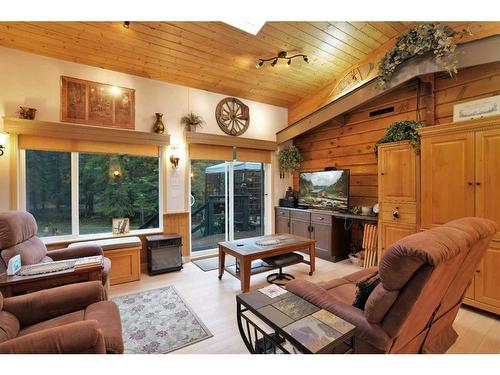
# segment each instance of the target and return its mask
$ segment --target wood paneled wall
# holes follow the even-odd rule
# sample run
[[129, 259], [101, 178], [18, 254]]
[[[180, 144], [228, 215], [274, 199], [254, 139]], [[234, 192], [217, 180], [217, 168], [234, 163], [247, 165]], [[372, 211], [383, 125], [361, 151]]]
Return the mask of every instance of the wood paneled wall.
[[176, 233], [182, 236], [183, 247], [182, 252], [183, 256], [190, 256], [190, 237], [189, 212], [181, 212], [179, 213], [168, 213], [163, 215], [163, 221], [164, 233]]
[[[332, 120], [323, 126], [294, 139], [294, 143], [300, 150], [304, 158], [301, 170], [315, 171], [330, 167], [350, 170], [350, 206], [359, 205], [372, 205], [377, 202], [377, 160], [374, 153], [374, 143], [382, 137], [390, 124], [396, 121], [416, 118], [418, 82], [414, 80], [391, 92], [352, 111]], [[500, 62], [463, 69], [453, 78], [445, 73], [434, 75], [434, 98], [428, 85], [420, 84], [420, 117], [425, 119], [427, 109], [434, 114], [434, 124], [451, 123], [453, 116], [453, 105], [459, 103], [500, 94]], [[370, 112], [394, 105], [394, 112], [371, 117]], [[294, 188], [298, 190], [298, 171], [294, 176]], [[434, 108], [426, 108], [433, 105]]]

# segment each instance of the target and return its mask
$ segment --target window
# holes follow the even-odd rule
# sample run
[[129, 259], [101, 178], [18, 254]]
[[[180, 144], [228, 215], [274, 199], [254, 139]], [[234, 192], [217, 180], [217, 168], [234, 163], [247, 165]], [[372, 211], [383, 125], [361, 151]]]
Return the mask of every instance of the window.
[[159, 160], [155, 157], [108, 154], [78, 153], [26, 150], [25, 156], [26, 162], [26, 209], [34, 215], [38, 224], [38, 237], [71, 236], [112, 233], [112, 219], [125, 217], [130, 219], [130, 231], [160, 228], [159, 202], [160, 196]]
[[88, 154], [80, 153], [79, 158], [79, 224], [80, 234], [104, 233], [109, 232], [112, 219], [126, 217], [130, 218], [130, 230], [153, 228], [159, 228], [159, 196], [158, 159], [150, 157], [126, 156], [99, 154]]
[[37, 221], [38, 227], [38, 236], [42, 237], [72, 234], [71, 197], [71, 154], [66, 152], [60, 152], [38, 151], [26, 150], [26, 210], [33, 214]]

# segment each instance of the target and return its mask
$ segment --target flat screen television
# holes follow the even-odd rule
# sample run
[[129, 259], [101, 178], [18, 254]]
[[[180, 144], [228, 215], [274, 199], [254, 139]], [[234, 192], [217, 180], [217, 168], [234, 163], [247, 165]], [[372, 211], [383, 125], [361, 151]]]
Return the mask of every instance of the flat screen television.
[[348, 210], [349, 182], [349, 170], [333, 170], [331, 171], [309, 172], [301, 172], [299, 176], [299, 205], [317, 209], [340, 210]]

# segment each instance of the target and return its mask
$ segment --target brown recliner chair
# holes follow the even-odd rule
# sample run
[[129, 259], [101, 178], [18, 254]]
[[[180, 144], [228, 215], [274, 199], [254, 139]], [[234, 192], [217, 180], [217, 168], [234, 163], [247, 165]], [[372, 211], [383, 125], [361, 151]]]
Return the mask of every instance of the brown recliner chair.
[[[287, 289], [312, 303], [337, 315], [357, 326], [355, 345], [355, 353], [445, 353], [458, 337], [452, 326], [474, 273], [497, 229], [497, 225], [491, 220], [475, 218], [464, 218], [452, 221], [442, 226], [406, 237], [397, 242], [383, 254], [379, 267], [363, 270], [340, 279], [336, 279], [316, 284], [303, 280], [295, 280], [288, 283]], [[369, 296], [365, 306], [364, 311], [352, 306], [356, 292], [356, 283], [378, 273], [381, 281]]]
[[[0, 274], [5, 273], [7, 268], [8, 261], [14, 256], [21, 254], [21, 265], [28, 265], [47, 262], [78, 258], [89, 256], [104, 255], [101, 247], [94, 245], [83, 245], [75, 247], [48, 251], [44, 243], [36, 236], [37, 230], [37, 224], [35, 218], [29, 212], [23, 211], [5, 211], [0, 213]], [[109, 285], [109, 271], [111, 267], [111, 262], [108, 258], [104, 258], [104, 265], [102, 273], [102, 278], [103, 284], [107, 289]]]
[[123, 353], [124, 349], [122, 337], [120, 316], [118, 308], [113, 302], [105, 300], [105, 291], [100, 281], [92, 281], [58, 287], [15, 297], [5, 298], [0, 294], [0, 353], [35, 354], [92, 353], [96, 354], [113, 353]]

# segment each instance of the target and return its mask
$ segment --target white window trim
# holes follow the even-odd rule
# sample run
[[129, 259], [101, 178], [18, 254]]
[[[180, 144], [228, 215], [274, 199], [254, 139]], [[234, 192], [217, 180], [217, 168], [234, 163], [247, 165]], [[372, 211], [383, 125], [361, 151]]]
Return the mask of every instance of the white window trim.
[[[67, 235], [40, 237], [43, 243], [47, 245], [72, 241], [76, 242], [99, 239], [121, 237], [158, 233], [163, 232], [163, 209], [165, 182], [165, 172], [163, 168], [162, 169], [164, 156], [162, 152], [159, 153], [158, 162], [159, 171], [158, 175], [159, 183], [159, 200], [158, 205], [159, 223], [159, 227], [140, 230], [132, 230], [123, 235], [115, 235], [111, 232], [79, 235], [79, 152], [71, 152], [71, 200], [72, 222], [72, 235]], [[25, 150], [19, 150], [19, 205], [21, 210], [26, 210], [26, 154]]]

